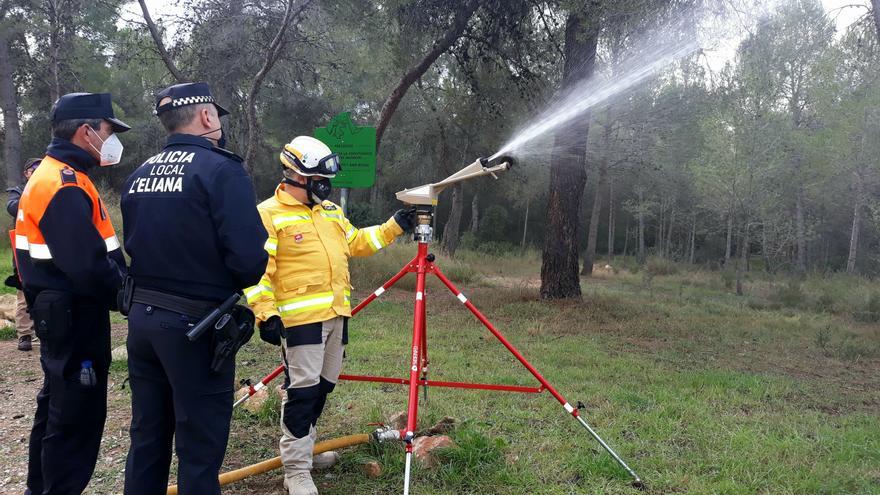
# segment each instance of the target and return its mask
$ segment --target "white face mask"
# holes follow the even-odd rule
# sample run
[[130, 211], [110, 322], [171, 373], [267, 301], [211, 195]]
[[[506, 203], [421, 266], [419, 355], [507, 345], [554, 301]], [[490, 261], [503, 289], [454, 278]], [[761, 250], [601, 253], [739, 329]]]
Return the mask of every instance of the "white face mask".
[[106, 140], [102, 140], [96, 131], [95, 134], [102, 143], [101, 149], [99, 150], [89, 143], [95, 151], [100, 154], [100, 166], [110, 166], [120, 163], [123, 150], [123, 145], [115, 133], [110, 135]]

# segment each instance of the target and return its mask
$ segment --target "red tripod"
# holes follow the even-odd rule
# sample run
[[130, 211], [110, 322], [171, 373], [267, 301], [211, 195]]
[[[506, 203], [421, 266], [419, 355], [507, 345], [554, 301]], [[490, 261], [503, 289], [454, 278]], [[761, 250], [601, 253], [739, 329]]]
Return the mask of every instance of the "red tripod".
[[[404, 495], [408, 495], [414, 432], [416, 428], [418, 408], [418, 386], [430, 386], [532, 393], [539, 393], [546, 390], [564, 407], [565, 411], [579, 421], [600, 444], [634, 479], [636, 483], [641, 484], [640, 478], [599, 436], [579, 414], [578, 409], [572, 406], [497, 329], [492, 324], [442, 272], [434, 261], [434, 255], [428, 253], [428, 242], [424, 237], [420, 238], [417, 230], [418, 254], [394, 276], [357, 306], [352, 312], [353, 316], [380, 296], [408, 273], [415, 273], [417, 277], [411, 355], [410, 375], [408, 379], [369, 376], [341, 375], [339, 379], [361, 381], [409, 384], [409, 399], [406, 431], [397, 432], [406, 444], [406, 454]], [[457, 298], [514, 356], [540, 383], [540, 387], [529, 387], [456, 382], [428, 381], [428, 366], [425, 287], [427, 274], [434, 274]]]
[[[436, 265], [434, 255], [428, 253], [428, 244], [431, 239], [430, 220], [434, 211], [419, 211], [419, 224], [416, 228], [415, 239], [418, 243], [418, 254], [395, 275], [352, 310], [354, 316], [379, 297], [408, 273], [415, 273], [417, 277], [409, 379], [358, 375], [339, 375], [342, 380], [390, 383], [409, 385], [407, 425], [405, 430], [383, 432], [383, 439], [404, 440], [406, 447], [404, 495], [408, 495], [414, 432], [416, 428], [418, 409], [418, 386], [424, 386], [426, 393], [429, 386], [531, 393], [540, 393], [546, 390], [562, 405], [566, 412], [576, 419], [589, 433], [634, 479], [634, 486], [643, 486], [640, 478], [602, 439], [580, 415], [578, 409], [570, 404], [453, 284]], [[426, 300], [425, 296], [426, 278], [429, 273], [435, 275], [457, 298], [514, 356], [540, 383], [540, 387], [532, 387], [428, 380], [428, 364], [426, 320]], [[241, 398], [236, 404], [243, 402], [259, 388], [283, 371], [283, 365], [261, 381], [248, 395]]]

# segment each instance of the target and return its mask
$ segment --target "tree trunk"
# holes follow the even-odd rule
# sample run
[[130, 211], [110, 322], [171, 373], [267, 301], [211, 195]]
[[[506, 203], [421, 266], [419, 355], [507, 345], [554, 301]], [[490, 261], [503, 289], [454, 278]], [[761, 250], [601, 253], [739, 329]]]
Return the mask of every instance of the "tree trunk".
[[872, 11], [875, 28], [879, 40], [880, 38], [880, 0], [872, 0]]
[[638, 186], [638, 190], [637, 192], [639, 200], [638, 220], [639, 224], [637, 228], [639, 232], [635, 235], [638, 239], [638, 247], [636, 251], [636, 261], [640, 264], [644, 263], [646, 258], [645, 245], [645, 208], [644, 199], [645, 193], [641, 186]]
[[60, 74], [61, 42], [61, 34], [60, 5], [58, 5], [58, 0], [50, 0], [46, 1], [47, 16], [49, 23], [49, 44], [48, 63], [49, 81], [48, 86], [51, 106], [61, 95], [61, 78]]
[[598, 178], [592, 208], [588, 234], [587, 247], [583, 257], [583, 265], [581, 275], [588, 276], [592, 274], [596, 253], [599, 218], [601, 212], [602, 200], [602, 194], [607, 178], [607, 166], [603, 163], [598, 166]]
[[637, 230], [638, 228], [637, 236], [638, 240], [637, 257], [637, 262], [642, 265], [646, 260], [645, 231], [645, 221], [644, 202], [643, 203], [644, 190], [640, 185], [637, 192], [639, 209], [638, 207], [638, 223]]
[[13, 78], [15, 70], [9, 48], [11, 35], [9, 22], [4, 19], [0, 21], [0, 102], [4, 123], [4, 146], [3, 153], [6, 171], [6, 179], [7, 187], [14, 187], [20, 183], [23, 162], [21, 156], [22, 138], [18, 113], [17, 96]]
[[750, 219], [747, 218], [744, 224], [744, 229], [742, 241], [742, 245], [740, 247], [740, 256], [737, 264], [736, 277], [736, 294], [741, 297], [744, 294], [742, 285], [743, 281], [744, 271], [746, 270], [747, 260], [749, 252], [750, 236]]
[[771, 261], [769, 249], [769, 239], [767, 231], [767, 223], [766, 219], [762, 219], [762, 236], [761, 243], [762, 257], [764, 264], [764, 271], [767, 273], [772, 273]]
[[804, 212], [804, 192], [802, 187], [799, 185], [796, 194], [796, 232], [797, 254], [796, 271], [801, 274], [806, 273], [806, 238]]
[[171, 56], [167, 51], [157, 27], [150, 14], [147, 6], [145, 0], [138, 0], [142, 11], [143, 17], [146, 23], [151, 36], [155, 44], [160, 57], [168, 70], [178, 83], [183, 83], [188, 80], [183, 75], [176, 66]]
[[663, 215], [666, 211], [665, 205], [663, 203], [662, 197], [660, 200], [660, 217], [657, 223], [657, 234], [654, 239], [654, 255], [663, 258], [663, 241], [666, 237], [663, 229], [666, 225], [666, 220]]
[[861, 212], [863, 208], [863, 181], [860, 173], [856, 173], [856, 192], [854, 200], [854, 204], [853, 221], [851, 231], [850, 242], [846, 270], [850, 274], [855, 273], [856, 258], [860, 232], [861, 216]]
[[[542, 258], [540, 297], [547, 299], [581, 297], [578, 265], [579, 257], [579, 216], [586, 179], [586, 149], [590, 115], [586, 112], [555, 133], [554, 147], [551, 157], [550, 183], [547, 214], [548, 222]], [[598, 40], [599, 27], [593, 16], [587, 25], [576, 13], [570, 13], [566, 21], [565, 36], [565, 61], [563, 71], [562, 90], [566, 91], [579, 82], [586, 80], [593, 75]]]
[[689, 264], [695, 264], [695, 240], [697, 219], [696, 213], [694, 213], [692, 219], [692, 224], [690, 233], [689, 252]]
[[673, 206], [670, 212], [670, 216], [667, 231], [666, 241], [664, 244], [665, 253], [665, 257], [671, 259], [673, 249], [672, 248], [672, 240], [674, 224], [675, 216], [675, 207]]
[[726, 267], [731, 259], [732, 251], [733, 223], [734, 225], [733, 211], [731, 208], [728, 212], [727, 219], [726, 243], [726, 247], [724, 259], [724, 266]]
[[525, 253], [526, 248], [527, 234], [527, 230], [529, 217], [530, 207], [530, 197], [526, 195], [526, 205], [523, 226], [523, 232], [521, 244], [521, 253]]
[[434, 62], [454, 44], [461, 36], [466, 28], [471, 17], [479, 6], [479, 2], [475, 0], [468, 0], [460, 5], [449, 28], [440, 39], [435, 41], [430, 51], [417, 63], [408, 69], [386, 100], [382, 107], [376, 129], [376, 150], [380, 148], [381, 140], [386, 129], [397, 108], [410, 87], [420, 78], [424, 75]]
[[459, 234], [461, 221], [463, 210], [463, 196], [462, 183], [452, 186], [452, 192], [450, 216], [444, 227], [442, 243], [443, 248], [449, 256], [454, 256], [459, 243]]
[[480, 216], [479, 211], [479, 194], [475, 190], [471, 205], [472, 209], [471, 214], [471, 219], [469, 229], [470, 233], [477, 234], [479, 229], [479, 220]]
[[614, 214], [613, 191], [613, 177], [609, 177], [609, 193], [608, 204], [609, 208], [608, 215], [608, 244], [607, 255], [609, 262], [613, 260], [614, 252], [615, 231], [614, 226], [615, 219]]

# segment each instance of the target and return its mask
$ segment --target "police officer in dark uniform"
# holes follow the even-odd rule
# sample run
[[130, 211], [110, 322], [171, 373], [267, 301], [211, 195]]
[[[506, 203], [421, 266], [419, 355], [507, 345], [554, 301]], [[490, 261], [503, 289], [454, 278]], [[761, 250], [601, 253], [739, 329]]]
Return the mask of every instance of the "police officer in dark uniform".
[[125, 474], [125, 495], [164, 495], [168, 481], [173, 435], [179, 462], [178, 483], [181, 495], [219, 495], [218, 474], [225, 454], [232, 411], [234, 383], [234, 359], [227, 359], [217, 371], [210, 370], [217, 340], [207, 334], [192, 342], [185, 335], [197, 321], [231, 295], [259, 282], [268, 261], [264, 247], [267, 236], [257, 211], [253, 186], [240, 157], [225, 149], [220, 117], [229, 113], [215, 101], [206, 83], [190, 83], [171, 86], [157, 95], [156, 112], [168, 135], [164, 150], [144, 162], [127, 180], [122, 195], [125, 248], [131, 259], [130, 278], [134, 288], [130, 290], [128, 361], [132, 398], [131, 444]]
[[15, 242], [17, 263], [29, 309], [41, 344], [41, 363], [44, 374], [43, 386], [37, 396], [37, 407], [30, 437], [27, 494], [81, 494], [86, 487], [95, 467], [106, 416], [107, 380], [111, 360], [109, 311], [116, 307], [116, 295], [124, 276], [125, 261], [112, 225], [99, 195], [88, 174], [98, 166], [113, 165], [121, 160], [122, 146], [116, 134], [130, 130], [129, 126], [114, 117], [110, 94], [75, 93], [61, 96], [52, 109], [52, 140], [41, 163], [24, 188], [16, 215]]

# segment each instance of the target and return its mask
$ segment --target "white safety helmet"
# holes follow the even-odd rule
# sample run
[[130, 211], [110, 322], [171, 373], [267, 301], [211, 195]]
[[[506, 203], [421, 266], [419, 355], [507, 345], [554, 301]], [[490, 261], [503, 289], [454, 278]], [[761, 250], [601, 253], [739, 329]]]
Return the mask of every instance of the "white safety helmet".
[[338, 155], [332, 152], [328, 146], [316, 138], [308, 136], [297, 136], [289, 143], [285, 145], [280, 155], [280, 160], [285, 169], [289, 169], [300, 175], [308, 177], [317, 176], [328, 178], [334, 178], [341, 169]]

